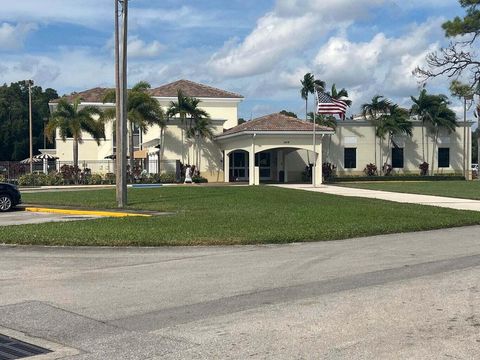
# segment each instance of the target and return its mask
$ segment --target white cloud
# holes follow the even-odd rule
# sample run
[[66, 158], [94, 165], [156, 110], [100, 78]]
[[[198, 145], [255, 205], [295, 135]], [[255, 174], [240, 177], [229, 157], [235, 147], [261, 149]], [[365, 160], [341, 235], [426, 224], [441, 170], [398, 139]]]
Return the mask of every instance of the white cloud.
[[424, 64], [426, 55], [439, 47], [438, 41], [441, 37], [440, 19], [431, 19], [420, 25], [411, 26], [399, 37], [388, 37], [383, 33], [378, 33], [367, 42], [354, 42], [348, 39], [346, 35], [333, 37], [323, 46], [319, 49], [313, 64], [317, 76], [330, 84], [334, 82], [340, 87], [345, 87], [350, 90], [351, 97], [354, 102], [354, 110], [358, 111], [358, 106], [375, 94], [381, 94], [403, 103], [410, 95], [418, 92], [418, 81], [412, 73], [416, 66]]
[[278, 0], [274, 9], [259, 19], [255, 28], [241, 43], [232, 38], [225, 43], [224, 47], [213, 55], [208, 63], [213, 73], [226, 77], [239, 77], [256, 75], [270, 71], [276, 67], [277, 63], [301, 50], [314, 39], [319, 39], [330, 31], [342, 28], [355, 19], [367, 16], [371, 7], [382, 4], [384, 0], [358, 0], [353, 3], [348, 0]]
[[20, 23], [15, 25], [5, 22], [0, 25], [0, 50], [14, 50], [22, 48], [24, 43], [25, 39], [29, 33], [37, 29], [37, 25], [32, 23]]
[[156, 40], [152, 41], [153, 42], [147, 43], [141, 39], [137, 36], [130, 36], [127, 47], [129, 56], [134, 58], [149, 57], [154, 57], [160, 54], [166, 47]]
[[[303, 47], [311, 34], [306, 29], [310, 28], [315, 22], [315, 17], [311, 14], [296, 18], [281, 18], [272, 13], [269, 13], [258, 21], [256, 29], [249, 35], [245, 39], [241, 44], [235, 43], [229, 43], [219, 52], [213, 55], [209, 63], [213, 71], [228, 77], [237, 77], [253, 75], [268, 71], [284, 54], [297, 50]], [[301, 37], [302, 32], [306, 35]]]
[[[114, 0], [50, 0], [46, 1], [34, 0], [24, 0], [18, 1], [4, 0], [1, 5], [0, 20], [7, 21], [11, 19], [24, 22], [69, 23], [96, 29], [109, 27], [113, 27], [114, 17]], [[154, 3], [148, 7], [137, 7], [134, 0], [129, 4], [129, 28], [148, 27], [162, 23], [169, 23], [181, 28], [217, 24], [219, 19], [217, 13], [209, 12], [204, 12], [198, 9], [187, 6], [183, 6], [172, 9], [165, 9]]]

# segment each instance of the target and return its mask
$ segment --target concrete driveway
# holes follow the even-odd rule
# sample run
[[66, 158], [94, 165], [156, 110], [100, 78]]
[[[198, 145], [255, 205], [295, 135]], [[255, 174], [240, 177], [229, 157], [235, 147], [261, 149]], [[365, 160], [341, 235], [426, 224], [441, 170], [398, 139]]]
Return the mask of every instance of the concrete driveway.
[[81, 220], [86, 220], [90, 219], [99, 218], [97, 216], [83, 215], [71, 215], [59, 214], [36, 212], [29, 212], [15, 209], [15, 210], [8, 212], [4, 213], [0, 213], [0, 226], [16, 225], [33, 224], [38, 224], [48, 222], [59, 222]]
[[480, 211], [480, 201], [476, 200], [437, 196], [417, 194], [401, 193], [367, 189], [351, 188], [345, 186], [329, 185], [323, 185], [315, 187], [309, 184], [276, 184], [272, 186], [315, 192], [351, 197], [360, 197], [385, 200], [402, 203], [408, 203], [448, 208], [460, 210]]
[[[416, 233], [380, 236], [340, 241], [273, 246], [150, 248], [78, 248], [0, 247], [0, 333], [11, 331], [29, 336], [32, 341], [56, 342], [60, 358], [83, 359], [267, 359], [447, 359], [454, 358], [471, 359], [480, 357], [480, 247], [478, 226]], [[60, 355], [68, 348], [78, 355]]]

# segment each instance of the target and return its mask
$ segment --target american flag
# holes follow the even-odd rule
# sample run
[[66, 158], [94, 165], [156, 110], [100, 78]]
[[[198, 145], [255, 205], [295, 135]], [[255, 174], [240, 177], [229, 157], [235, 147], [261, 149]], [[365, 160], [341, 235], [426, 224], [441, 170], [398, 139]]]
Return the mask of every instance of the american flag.
[[329, 95], [322, 92], [316, 91], [318, 103], [317, 108], [317, 113], [320, 114], [336, 115], [337, 114], [344, 119], [347, 108], [347, 104], [343, 101], [334, 99]]

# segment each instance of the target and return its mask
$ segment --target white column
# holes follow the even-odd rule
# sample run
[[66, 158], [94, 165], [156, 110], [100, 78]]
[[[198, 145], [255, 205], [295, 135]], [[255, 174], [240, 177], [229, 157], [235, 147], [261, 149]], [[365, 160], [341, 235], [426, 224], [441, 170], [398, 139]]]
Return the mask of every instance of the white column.
[[224, 152], [224, 182], [228, 183], [230, 181], [229, 176], [229, 167], [230, 169], [229, 162], [229, 156], [225, 150]]
[[251, 148], [249, 154], [249, 185], [254, 185], [255, 183], [255, 142], [254, 144], [255, 139], [255, 135], [252, 136], [252, 141]]
[[284, 182], [287, 183], [288, 181], [287, 160], [287, 151], [284, 151], [283, 154], [283, 162], [284, 178]]
[[[320, 141], [320, 143], [316, 145], [316, 149], [317, 151], [315, 167], [314, 169], [315, 173], [315, 182], [314, 186], [316, 187], [321, 185], [322, 183], [322, 165], [323, 161], [322, 152], [322, 141]], [[323, 136], [322, 134], [322, 138], [323, 140]]]

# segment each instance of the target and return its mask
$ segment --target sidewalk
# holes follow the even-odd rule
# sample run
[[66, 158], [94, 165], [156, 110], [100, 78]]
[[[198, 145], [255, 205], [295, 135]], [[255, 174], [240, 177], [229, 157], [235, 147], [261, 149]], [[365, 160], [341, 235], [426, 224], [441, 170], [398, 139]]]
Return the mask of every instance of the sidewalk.
[[278, 187], [310, 191], [342, 196], [359, 197], [378, 199], [402, 203], [409, 203], [433, 206], [462, 210], [480, 211], [480, 200], [475, 200], [463, 199], [437, 196], [414, 194], [401, 193], [351, 188], [340, 186], [325, 185], [315, 188], [308, 184], [286, 184], [284, 185], [271, 185]]

